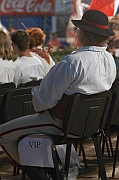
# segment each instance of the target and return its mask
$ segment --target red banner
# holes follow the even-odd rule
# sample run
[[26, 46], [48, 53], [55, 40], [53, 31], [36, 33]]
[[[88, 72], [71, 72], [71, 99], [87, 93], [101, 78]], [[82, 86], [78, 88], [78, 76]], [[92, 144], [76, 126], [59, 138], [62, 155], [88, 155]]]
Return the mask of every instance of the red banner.
[[0, 15], [53, 15], [55, 10], [54, 9], [54, 0], [0, 0]]
[[101, 11], [107, 15], [108, 16], [112, 16], [116, 14], [118, 6], [119, 6], [119, 0], [97, 0], [99, 1], [95, 0], [92, 0], [90, 4], [89, 9], [96, 9]]

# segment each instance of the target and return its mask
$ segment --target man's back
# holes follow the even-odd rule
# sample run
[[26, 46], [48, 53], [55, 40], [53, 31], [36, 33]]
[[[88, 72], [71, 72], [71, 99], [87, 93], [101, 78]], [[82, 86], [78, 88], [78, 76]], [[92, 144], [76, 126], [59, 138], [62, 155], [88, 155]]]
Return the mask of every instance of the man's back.
[[32, 80], [37, 80], [42, 79], [45, 75], [44, 67], [41, 61], [37, 58], [31, 55], [29, 49], [30, 38], [28, 33], [24, 30], [16, 30], [11, 36], [12, 41], [12, 45], [14, 50], [18, 55], [18, 59], [13, 63], [16, 65], [16, 74], [14, 82], [15, 82], [16, 86], [20, 85], [19, 84], [28, 82]]
[[[110, 89], [114, 80], [116, 76], [116, 68], [113, 57], [110, 53], [106, 51], [106, 47], [86, 46], [88, 47], [83, 47], [78, 49], [77, 51], [70, 54], [66, 56], [58, 63], [53, 67], [52, 68], [46, 77], [42, 80], [40, 88], [38, 87], [34, 87], [33, 92], [34, 90], [33, 102], [37, 104], [36, 99], [38, 99], [38, 105], [35, 105], [37, 111], [43, 110], [47, 107], [51, 108], [55, 106], [61, 98], [64, 93], [70, 95], [75, 94], [73, 93], [92, 94], [99, 93]], [[41, 99], [42, 103], [39, 103], [39, 99]], [[48, 89], [48, 94], [46, 90], [46, 89]]]
[[25, 56], [21, 56], [23, 57], [20, 57], [14, 62], [16, 66], [18, 66], [21, 71], [21, 75], [20, 73], [19, 75], [15, 81], [17, 82], [14, 82], [18, 85], [17, 86], [22, 83], [28, 82], [32, 80], [37, 80], [41, 79], [45, 76], [44, 69], [43, 65], [39, 59], [33, 56], [29, 57]]

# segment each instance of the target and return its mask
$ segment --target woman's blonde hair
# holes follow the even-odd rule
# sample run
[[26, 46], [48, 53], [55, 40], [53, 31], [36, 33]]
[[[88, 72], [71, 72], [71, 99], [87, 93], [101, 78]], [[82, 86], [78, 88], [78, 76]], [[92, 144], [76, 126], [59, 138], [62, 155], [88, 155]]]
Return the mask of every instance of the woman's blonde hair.
[[27, 30], [26, 30], [30, 37], [30, 42], [29, 46], [32, 50], [33, 47], [41, 46], [40, 45], [42, 46], [44, 44], [46, 36], [43, 31], [39, 28], [27, 28]]
[[11, 60], [12, 58], [12, 49], [10, 36], [4, 32], [5, 31], [0, 30], [0, 57], [4, 60]]

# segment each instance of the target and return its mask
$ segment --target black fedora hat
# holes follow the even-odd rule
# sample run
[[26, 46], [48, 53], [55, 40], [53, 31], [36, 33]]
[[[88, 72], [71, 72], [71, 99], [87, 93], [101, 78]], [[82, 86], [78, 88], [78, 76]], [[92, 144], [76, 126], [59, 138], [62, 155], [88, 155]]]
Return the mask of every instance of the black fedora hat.
[[108, 18], [105, 14], [98, 10], [87, 10], [83, 15], [81, 20], [72, 20], [72, 23], [77, 27], [81, 29], [85, 30], [98, 34], [108, 36], [113, 36], [114, 34], [114, 33], [110, 28], [109, 30], [108, 23]]

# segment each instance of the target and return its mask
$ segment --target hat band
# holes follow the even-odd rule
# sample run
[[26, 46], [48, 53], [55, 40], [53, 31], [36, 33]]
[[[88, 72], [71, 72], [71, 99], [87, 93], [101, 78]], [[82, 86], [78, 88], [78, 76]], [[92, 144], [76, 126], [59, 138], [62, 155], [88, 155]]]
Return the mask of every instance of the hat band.
[[81, 21], [88, 25], [89, 25], [100, 28], [104, 29], [108, 29], [108, 26], [105, 26], [93, 23], [88, 21], [84, 19], [81, 20]]

